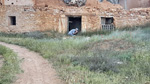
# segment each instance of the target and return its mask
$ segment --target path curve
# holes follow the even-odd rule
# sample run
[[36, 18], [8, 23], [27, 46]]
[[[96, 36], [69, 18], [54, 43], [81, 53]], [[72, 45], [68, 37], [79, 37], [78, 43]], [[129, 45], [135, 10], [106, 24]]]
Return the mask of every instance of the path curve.
[[56, 73], [57, 72], [53, 69], [51, 64], [41, 56], [38, 54], [32, 51], [29, 51], [29, 50], [16, 45], [9, 44], [2, 42], [0, 42], [0, 44], [5, 46], [11, 49], [15, 52], [17, 53], [19, 58], [23, 59], [23, 61], [21, 63], [21, 68], [23, 71], [24, 72], [20, 74], [16, 77], [18, 78], [14, 84], [64, 84], [59, 78]]

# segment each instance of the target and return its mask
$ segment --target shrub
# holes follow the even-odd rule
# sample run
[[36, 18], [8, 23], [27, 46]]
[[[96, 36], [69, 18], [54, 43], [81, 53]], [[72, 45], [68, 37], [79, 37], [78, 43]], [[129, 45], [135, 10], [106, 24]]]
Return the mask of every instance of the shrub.
[[72, 57], [71, 62], [72, 60], [72, 62], [76, 67], [76, 65], [80, 65], [86, 67], [91, 71], [105, 72], [114, 71], [112, 72], [117, 72], [119, 71], [118, 66], [120, 66], [116, 63], [119, 62], [119, 59], [118, 59], [114, 57], [109, 56], [113, 53], [109, 53], [109, 54], [105, 52], [95, 52], [97, 53], [93, 53], [92, 56], [84, 56]]

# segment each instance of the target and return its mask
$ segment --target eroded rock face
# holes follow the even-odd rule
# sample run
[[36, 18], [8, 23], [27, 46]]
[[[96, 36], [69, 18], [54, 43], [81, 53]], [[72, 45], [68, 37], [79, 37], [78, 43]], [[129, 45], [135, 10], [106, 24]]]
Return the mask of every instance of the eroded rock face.
[[64, 2], [68, 5], [77, 5], [79, 7], [85, 5], [85, 4], [87, 0], [64, 0]]

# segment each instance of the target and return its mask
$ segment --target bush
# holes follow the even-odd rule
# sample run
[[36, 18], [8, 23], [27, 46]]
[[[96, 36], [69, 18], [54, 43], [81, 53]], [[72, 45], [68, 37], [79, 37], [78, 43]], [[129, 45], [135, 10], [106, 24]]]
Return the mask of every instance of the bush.
[[76, 65], [80, 65], [86, 67], [91, 71], [106, 72], [113, 71], [114, 72], [118, 72], [119, 71], [118, 66], [120, 66], [116, 63], [119, 62], [119, 59], [112, 57], [110, 57], [111, 53], [109, 53], [109, 54], [105, 52], [106, 53], [102, 52], [96, 52], [95, 54], [94, 52], [92, 56], [84, 56], [72, 57], [71, 61], [76, 67]]

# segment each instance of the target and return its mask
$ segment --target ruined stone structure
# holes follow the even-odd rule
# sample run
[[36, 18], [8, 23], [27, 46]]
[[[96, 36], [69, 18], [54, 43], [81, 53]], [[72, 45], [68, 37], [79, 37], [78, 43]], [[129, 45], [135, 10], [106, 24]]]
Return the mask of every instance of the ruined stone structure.
[[21, 0], [10, 0], [10, 2], [2, 0], [1, 1], [2, 5], [0, 5], [0, 31], [5, 32], [14, 32], [18, 33], [22, 32], [39, 31], [53, 30], [58, 32], [65, 33], [71, 29], [74, 28], [78, 27], [81, 32], [94, 31], [105, 29], [110, 30], [114, 28], [119, 28], [137, 26], [145, 24], [149, 22], [150, 22], [150, 8], [142, 8], [127, 10], [123, 9], [123, 7], [117, 4], [113, 4], [105, 0], [106, 1], [101, 2], [98, 0], [87, 0], [87, 1], [85, 5], [81, 7], [73, 6], [69, 6], [65, 4], [63, 0], [27, 0], [29, 1]]

